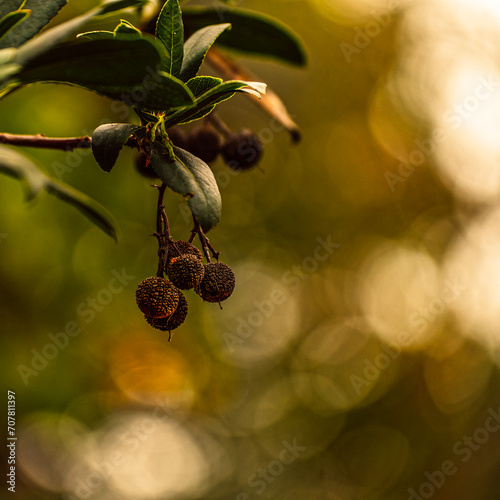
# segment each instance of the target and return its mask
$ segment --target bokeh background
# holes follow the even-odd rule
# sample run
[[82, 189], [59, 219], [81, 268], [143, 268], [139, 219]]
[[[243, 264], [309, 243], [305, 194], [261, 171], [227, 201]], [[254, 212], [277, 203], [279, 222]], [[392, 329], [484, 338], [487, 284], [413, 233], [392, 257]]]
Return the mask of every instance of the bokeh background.
[[[222, 310], [187, 292], [190, 309], [186, 323], [174, 332], [173, 342], [146, 324], [133, 299], [136, 284], [156, 271], [155, 211], [156, 191], [134, 170], [132, 150], [124, 151], [111, 174], [100, 170], [87, 150], [76, 154], [29, 150], [50, 173], [96, 198], [116, 216], [122, 230], [117, 245], [72, 208], [45, 194], [26, 205], [20, 184], [6, 176], [0, 179], [1, 372], [6, 388], [17, 392], [17, 498], [121, 500], [172, 499], [437, 499], [492, 500], [500, 495], [500, 5], [494, 0], [416, 1], [362, 0], [244, 0], [236, 4], [277, 17], [298, 32], [307, 47], [309, 62], [305, 70], [247, 58], [240, 61], [280, 95], [304, 134], [298, 145], [244, 95], [219, 105], [219, 113], [231, 129], [252, 128], [266, 144], [261, 168], [235, 175], [219, 160], [212, 165], [223, 197], [223, 218], [209, 238], [237, 275], [237, 288]], [[0, 131], [65, 136], [89, 134], [99, 123], [127, 120], [112, 110], [110, 101], [78, 88], [40, 84], [23, 89], [0, 102]], [[175, 238], [187, 239], [191, 226], [181, 199], [169, 192], [167, 210]], [[70, 2], [58, 18], [59, 22], [94, 6], [97, 1]], [[90, 27], [114, 26], [114, 19]]]

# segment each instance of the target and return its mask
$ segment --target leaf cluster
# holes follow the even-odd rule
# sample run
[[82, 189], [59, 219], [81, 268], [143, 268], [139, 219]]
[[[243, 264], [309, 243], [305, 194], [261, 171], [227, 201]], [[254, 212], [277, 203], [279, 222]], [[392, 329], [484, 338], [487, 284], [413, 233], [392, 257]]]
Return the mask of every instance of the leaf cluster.
[[[154, 37], [122, 19], [113, 31], [87, 31], [74, 36], [91, 19], [125, 9], [141, 9], [145, 0], [108, 0], [84, 14], [39, 33], [65, 4], [67, 0], [7, 0], [0, 4], [0, 98], [27, 85], [42, 82], [53, 82], [79, 86], [132, 107], [140, 119], [140, 125], [124, 124], [107, 124], [96, 128], [92, 138], [92, 149], [98, 163], [107, 173], [112, 169], [123, 146], [132, 144], [149, 154], [154, 171], [172, 190], [184, 196], [204, 231], [216, 226], [220, 217], [221, 203], [219, 190], [211, 170], [202, 160], [183, 150], [173, 147], [166, 132], [168, 128], [202, 118], [212, 111], [216, 105], [230, 98], [237, 92], [246, 92], [258, 97], [265, 92], [266, 84], [239, 80], [224, 81], [212, 76], [197, 76], [207, 53], [214, 43], [252, 55], [273, 57], [292, 64], [303, 65], [306, 59], [298, 38], [286, 27], [272, 18], [241, 9], [227, 8], [185, 8], [183, 14], [178, 0], [166, 0], [158, 16]], [[4, 146], [0, 151], [0, 170], [26, 181], [35, 195], [41, 187], [72, 203], [112, 236], [116, 235], [114, 224], [104, 209], [93, 202], [86, 206], [86, 198], [68, 185], [64, 196], [60, 196], [62, 183], [47, 179], [46, 174], [34, 175], [39, 166], [27, 157], [16, 168], [9, 152]]]

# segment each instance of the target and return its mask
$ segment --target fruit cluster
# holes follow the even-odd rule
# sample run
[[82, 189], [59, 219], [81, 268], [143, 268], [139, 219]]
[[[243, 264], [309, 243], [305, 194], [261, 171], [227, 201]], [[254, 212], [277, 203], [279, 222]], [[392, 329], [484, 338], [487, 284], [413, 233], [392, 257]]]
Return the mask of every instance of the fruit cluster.
[[168, 279], [161, 276], [148, 277], [139, 284], [136, 290], [136, 301], [140, 310], [144, 313], [146, 321], [156, 329], [170, 332], [178, 327], [185, 321], [188, 310], [188, 303], [181, 290], [193, 289], [204, 301], [220, 303], [228, 298], [233, 292], [235, 285], [235, 277], [230, 267], [222, 262], [211, 262], [203, 263], [202, 254], [198, 248], [189, 242], [180, 240], [168, 240], [167, 255], [164, 271]]
[[[223, 124], [218, 122], [218, 130], [206, 121], [203, 125], [193, 128], [187, 133], [177, 126], [168, 130], [169, 138], [175, 146], [188, 151], [202, 160], [206, 163], [212, 163], [220, 154], [228, 167], [236, 171], [241, 171], [251, 169], [260, 161], [263, 151], [263, 145], [258, 135], [248, 129], [232, 132]], [[150, 177], [156, 176], [153, 170], [148, 166], [147, 155], [141, 152], [136, 157], [136, 168], [143, 175]]]

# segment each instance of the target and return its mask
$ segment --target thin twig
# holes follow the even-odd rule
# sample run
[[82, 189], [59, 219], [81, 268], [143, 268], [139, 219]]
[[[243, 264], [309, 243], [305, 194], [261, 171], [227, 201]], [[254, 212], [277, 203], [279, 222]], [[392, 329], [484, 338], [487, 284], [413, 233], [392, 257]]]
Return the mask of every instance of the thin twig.
[[5, 133], [0, 133], [0, 143], [18, 146], [23, 146], [39, 148], [54, 149], [69, 151], [71, 151], [77, 148], [91, 148], [92, 140], [90, 136], [62, 138], [56, 138], [46, 137], [40, 134], [36, 135], [20, 135]]
[[[38, 148], [53, 149], [67, 151], [72, 151], [78, 148], [92, 148], [92, 138], [89, 136], [75, 137], [59, 138], [47, 137], [41, 134], [33, 135], [22, 135], [6, 133], [0, 133], [0, 144], [6, 144], [16, 146], [20, 146]], [[136, 136], [131, 136], [124, 145], [137, 148], [139, 145]]]

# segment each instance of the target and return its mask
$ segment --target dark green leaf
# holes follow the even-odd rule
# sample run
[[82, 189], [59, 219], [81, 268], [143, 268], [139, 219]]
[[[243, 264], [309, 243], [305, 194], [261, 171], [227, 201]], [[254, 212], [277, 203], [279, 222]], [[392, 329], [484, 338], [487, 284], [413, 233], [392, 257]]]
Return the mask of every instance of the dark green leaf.
[[139, 128], [139, 126], [126, 123], [112, 123], [102, 125], [95, 129], [92, 136], [92, 150], [95, 158], [100, 167], [106, 172], [110, 172], [117, 160], [120, 152], [123, 146], [131, 135]]
[[153, 42], [145, 38], [132, 39], [115, 39], [106, 40], [80, 40], [76, 42], [57, 47], [39, 57], [16, 75], [16, 80], [21, 84], [48, 81], [77, 85], [95, 91], [110, 98], [124, 100], [128, 105], [146, 109], [161, 110], [193, 104], [194, 99], [190, 91], [181, 81], [154, 69], [159, 65], [160, 57]]
[[219, 24], [212, 26], [208, 26], [197, 31], [187, 40], [184, 46], [184, 56], [181, 70], [179, 76], [181, 80], [186, 81], [196, 76], [197, 73], [208, 51], [217, 38], [226, 30], [232, 26], [229, 24]]
[[0, 144], [0, 172], [11, 176], [23, 182], [25, 187], [28, 199], [32, 199], [41, 191], [45, 188], [46, 182], [46, 175], [40, 171], [34, 160], [12, 148]]
[[181, 69], [183, 58], [184, 31], [183, 26], [182, 16], [178, 0], [168, 0], [164, 5], [157, 19], [156, 32], [156, 36], [162, 43], [166, 50], [166, 60], [164, 61], [163, 68], [166, 72], [174, 76], [178, 76]]
[[166, 148], [157, 142], [151, 145], [150, 159], [152, 167], [161, 180], [167, 184], [172, 190], [188, 198], [188, 204], [193, 214], [198, 220], [202, 228], [205, 232], [216, 226], [219, 221], [221, 213], [221, 199], [218, 187], [214, 176], [207, 164], [190, 153], [174, 146], [173, 149], [177, 159], [172, 161]]
[[1, 0], [0, 3], [0, 18], [2, 18], [8, 14], [17, 10], [22, 6], [23, 0]]
[[247, 82], [236, 80], [231, 80], [212, 87], [196, 98], [196, 105], [186, 110], [180, 110], [168, 117], [166, 124], [167, 128], [179, 123], [187, 123], [204, 116], [213, 110], [216, 104], [223, 102], [233, 96], [235, 92], [250, 92], [257, 96], [261, 93], [265, 93], [266, 84], [258, 82]]
[[31, 158], [21, 153], [6, 146], [0, 145], [0, 172], [4, 173], [18, 179], [24, 183], [27, 189], [28, 199], [32, 198], [44, 190], [56, 196], [66, 202], [74, 206], [95, 224], [116, 240], [117, 238], [117, 224], [113, 216], [101, 205], [83, 193], [63, 183], [52, 178], [43, 172], [38, 164]]
[[125, 20], [122, 19], [119, 25], [115, 28], [114, 33], [116, 35], [127, 35], [135, 38], [142, 37], [142, 32], [134, 26], [129, 22]]
[[27, 0], [22, 4], [22, 8], [26, 10], [31, 10], [31, 15], [23, 21], [22, 25], [15, 26], [0, 42], [0, 48], [13, 47], [19, 47], [32, 38], [45, 26], [49, 23], [52, 18], [57, 15], [60, 10], [67, 2], [67, 0]]
[[90, 220], [116, 241], [118, 240], [118, 225], [112, 214], [100, 204], [82, 192], [72, 187], [54, 179], [50, 179], [46, 186], [46, 190], [60, 199], [73, 206], [77, 209]]
[[102, 30], [98, 30], [100, 31], [93, 31], [81, 33], [77, 35], [77, 38], [84, 38], [92, 40], [112, 39], [116, 37], [115, 36], [114, 32]]
[[132, 7], [136, 7], [144, 5], [148, 0], [108, 0], [103, 2], [98, 8], [100, 11], [98, 15], [104, 15], [118, 11], [124, 9]]
[[31, 11], [29, 10], [18, 10], [7, 15], [0, 19], [0, 40], [7, 35], [9, 31], [13, 28], [20, 22], [28, 16], [30, 15]]
[[185, 83], [191, 91], [196, 98], [201, 95], [207, 91], [221, 84], [224, 81], [220, 78], [208, 76], [199, 76], [192, 78]]
[[106, 14], [125, 8], [142, 4], [144, 0], [113, 0], [102, 5], [83, 14], [44, 32], [34, 39], [27, 42], [19, 49], [15, 62], [23, 66], [34, 60], [64, 40], [76, 31], [93, 17]]
[[243, 52], [250, 55], [275, 58], [282, 61], [303, 66], [306, 62], [306, 57], [302, 42], [292, 30], [274, 18], [243, 9], [225, 9], [205, 7], [190, 7], [184, 9], [183, 18], [186, 32], [192, 33], [205, 26], [222, 22], [232, 24], [232, 29], [223, 33], [217, 40], [216, 44]]

